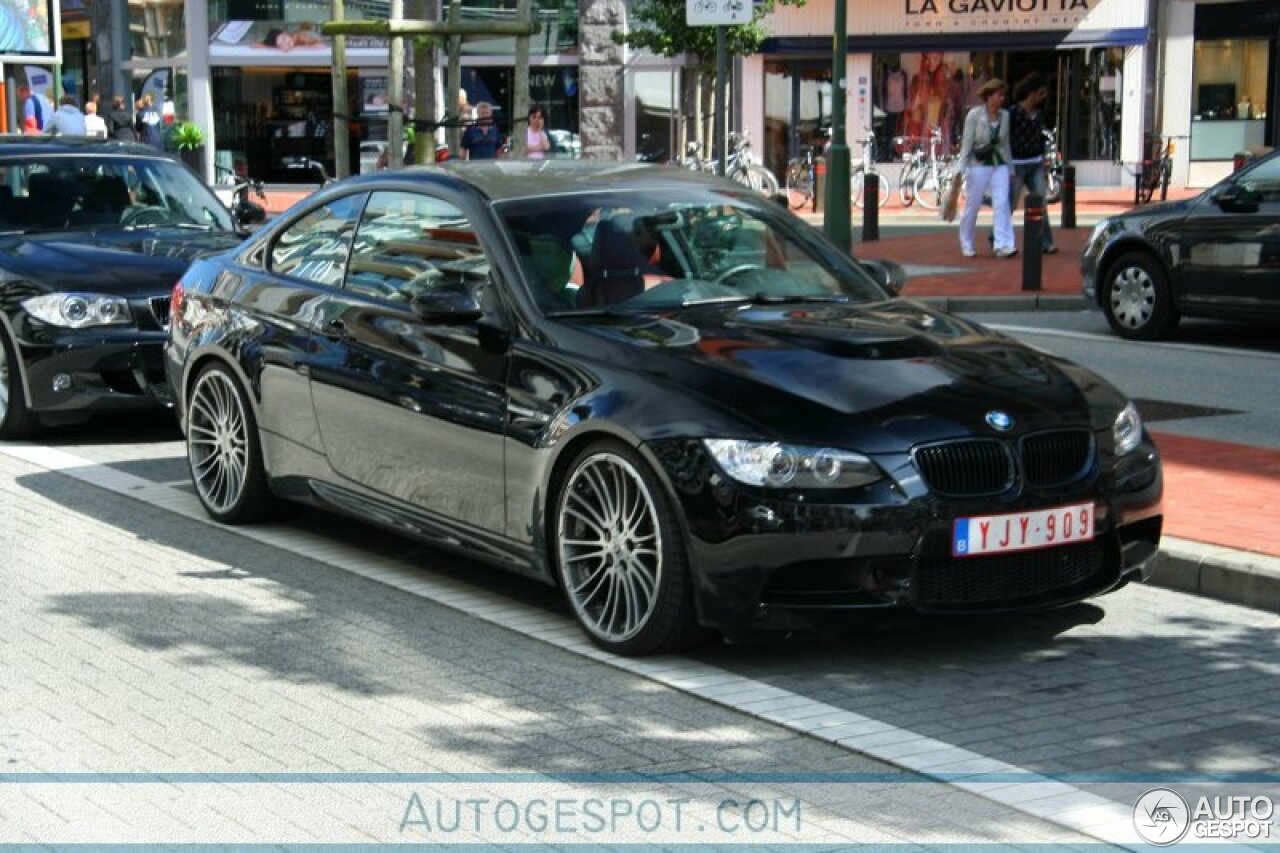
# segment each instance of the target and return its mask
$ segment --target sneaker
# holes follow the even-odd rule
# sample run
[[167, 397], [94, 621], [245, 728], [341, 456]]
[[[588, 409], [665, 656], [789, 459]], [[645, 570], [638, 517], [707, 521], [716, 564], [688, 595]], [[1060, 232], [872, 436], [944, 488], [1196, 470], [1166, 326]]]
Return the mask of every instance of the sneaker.
[[1054, 245], [1043, 248], [1042, 253], [1047, 255], [1051, 255], [1057, 253], [1059, 249]]
[[962, 249], [962, 255], [967, 258], [972, 258], [976, 257], [976, 251], [972, 249]]
[[1016, 248], [1009, 248], [1007, 249], [1001, 249], [996, 251], [996, 256], [1002, 258], [1010, 258], [1016, 256], [1018, 251]]

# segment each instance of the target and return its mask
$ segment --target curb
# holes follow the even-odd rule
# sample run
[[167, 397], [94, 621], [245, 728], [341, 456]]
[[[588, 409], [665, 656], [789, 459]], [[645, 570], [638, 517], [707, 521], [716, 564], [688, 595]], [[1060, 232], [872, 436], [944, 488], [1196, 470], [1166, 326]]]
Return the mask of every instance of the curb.
[[907, 292], [904, 298], [952, 313], [1012, 312], [1025, 311], [1089, 311], [1094, 309], [1095, 305], [1081, 295], [1073, 295], [1030, 293], [1010, 296], [985, 296], [913, 297]]
[[1280, 613], [1280, 558], [1177, 538], [1165, 536], [1161, 540], [1160, 550], [1152, 561], [1149, 583], [1156, 586], [1272, 612]]

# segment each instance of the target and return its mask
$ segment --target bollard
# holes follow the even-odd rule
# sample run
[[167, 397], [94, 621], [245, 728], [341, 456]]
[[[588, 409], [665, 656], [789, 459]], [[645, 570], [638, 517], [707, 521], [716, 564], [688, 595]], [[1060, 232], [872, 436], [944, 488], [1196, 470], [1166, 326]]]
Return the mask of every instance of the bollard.
[[825, 204], [827, 163], [826, 156], [817, 160], [814, 169], [814, 192], [812, 198], [812, 209], [814, 213], [825, 212]]
[[1073, 229], [1077, 227], [1076, 216], [1076, 188], [1075, 167], [1071, 165], [1066, 165], [1063, 170], [1061, 228], [1066, 229]]
[[879, 176], [873, 172], [865, 175], [864, 183], [862, 241], [867, 242], [878, 241], [879, 237], [878, 217], [879, 199]]
[[1040, 194], [1031, 194], [1026, 199], [1024, 210], [1022, 286], [1022, 291], [1040, 291], [1042, 274], [1042, 226], [1044, 215], [1044, 200]]

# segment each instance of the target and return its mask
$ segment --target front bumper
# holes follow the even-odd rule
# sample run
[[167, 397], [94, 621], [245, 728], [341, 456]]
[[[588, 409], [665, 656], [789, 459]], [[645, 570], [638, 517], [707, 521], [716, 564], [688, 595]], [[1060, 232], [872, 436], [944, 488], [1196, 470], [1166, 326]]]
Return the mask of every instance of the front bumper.
[[100, 330], [64, 331], [43, 334], [38, 341], [19, 339], [18, 346], [23, 367], [26, 398], [31, 410], [48, 413], [66, 413], [138, 410], [172, 405], [172, 397], [163, 369], [164, 332], [121, 329], [108, 332]]
[[[697, 441], [667, 441], [649, 445], [668, 478], [685, 525], [699, 616], [703, 624], [727, 630], [806, 630], [865, 611], [900, 609], [933, 614], [983, 613], [1041, 609], [1075, 602], [1145, 577], [1147, 563], [1156, 552], [1161, 534], [1162, 479], [1157, 451], [1149, 443], [1128, 456], [1120, 470], [1106, 476], [1098, 472], [1071, 486], [1051, 491], [1016, 490], [993, 499], [938, 500], [900, 474], [910, 468], [909, 458], [876, 460], [887, 470], [899, 474], [835, 503], [826, 495], [780, 495], [726, 481]], [[1096, 511], [1095, 539], [1091, 542], [993, 556], [954, 558], [950, 555], [951, 528], [957, 517], [1033, 510], [1092, 500]]]

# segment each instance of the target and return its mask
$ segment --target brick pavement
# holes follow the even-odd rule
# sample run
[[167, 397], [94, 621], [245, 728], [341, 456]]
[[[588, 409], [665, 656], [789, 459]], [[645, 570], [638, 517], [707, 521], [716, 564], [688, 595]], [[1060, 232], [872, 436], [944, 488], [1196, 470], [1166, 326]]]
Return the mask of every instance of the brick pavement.
[[[409, 796], [548, 796], [597, 797], [689, 795], [695, 811], [729, 796], [800, 796], [806, 804], [806, 823], [754, 841], [1080, 841], [1079, 837], [954, 788], [919, 783], [878, 762], [694, 698], [320, 563], [166, 512], [0, 454], [0, 624], [0, 842], [270, 842], [440, 840], [400, 831]], [[536, 784], [483, 774], [451, 782], [438, 774], [574, 773], [713, 773], [707, 783], [608, 785], [589, 776]], [[714, 774], [788, 771], [890, 773], [875, 784], [791, 788], [767, 781], [717, 781]], [[34, 773], [179, 773], [173, 778], [24, 783], [10, 774]], [[504, 576], [516, 590], [512, 613], [555, 600], [551, 590]], [[691, 840], [627, 827], [607, 841]], [[415, 781], [389, 776], [347, 778], [343, 773], [421, 773]], [[263, 773], [324, 773], [316, 780], [252, 776]], [[443, 556], [413, 547], [411, 554], [438, 564]], [[547, 839], [525, 827], [511, 841]], [[446, 840], [485, 840], [482, 833], [462, 833]], [[242, 774], [210, 781], [200, 775], [215, 772]]]

